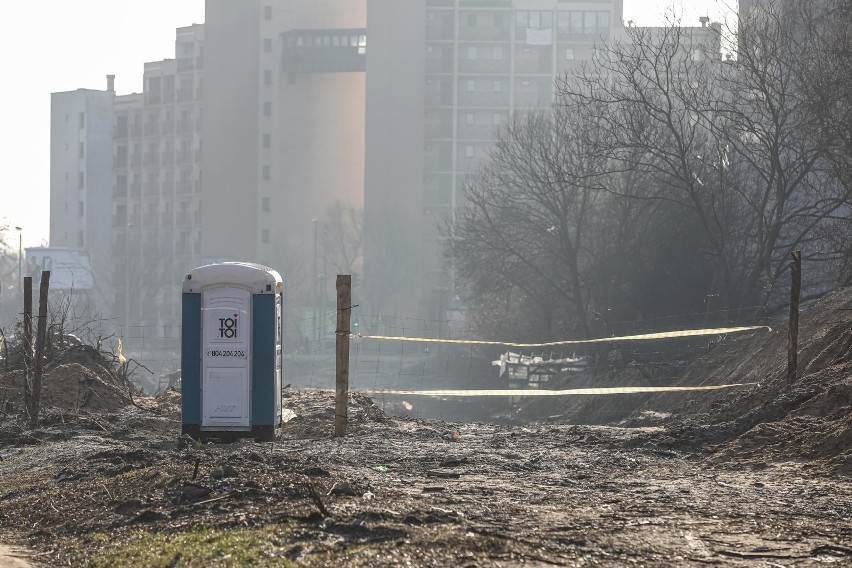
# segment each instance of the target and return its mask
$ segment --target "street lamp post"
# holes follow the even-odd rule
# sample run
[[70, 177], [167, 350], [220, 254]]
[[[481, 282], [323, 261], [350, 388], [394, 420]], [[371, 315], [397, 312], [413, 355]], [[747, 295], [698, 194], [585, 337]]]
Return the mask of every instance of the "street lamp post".
[[313, 225], [313, 266], [311, 282], [312, 282], [312, 301], [313, 323], [313, 339], [318, 342], [319, 340], [319, 330], [317, 308], [318, 300], [317, 296], [318, 280], [317, 260], [318, 244], [318, 218], [312, 219]]
[[15, 229], [19, 232], [19, 243], [18, 266], [18, 289], [19, 293], [23, 298], [23, 291], [22, 268], [22, 227], [16, 225]]

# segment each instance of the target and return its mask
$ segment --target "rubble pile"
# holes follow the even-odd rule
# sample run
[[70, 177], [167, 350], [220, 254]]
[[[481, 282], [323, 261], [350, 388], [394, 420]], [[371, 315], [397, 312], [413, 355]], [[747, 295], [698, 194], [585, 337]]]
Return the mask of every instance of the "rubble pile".
[[[61, 345], [55, 341], [48, 345], [46, 352], [41, 401], [44, 412], [52, 410], [63, 411], [84, 409], [88, 411], [109, 411], [118, 409], [132, 403], [137, 391], [129, 377], [127, 364], [121, 364], [113, 354], [78, 341], [64, 341]], [[5, 413], [13, 415], [24, 410], [25, 363], [18, 346], [11, 344], [8, 360], [0, 361], [0, 402]]]

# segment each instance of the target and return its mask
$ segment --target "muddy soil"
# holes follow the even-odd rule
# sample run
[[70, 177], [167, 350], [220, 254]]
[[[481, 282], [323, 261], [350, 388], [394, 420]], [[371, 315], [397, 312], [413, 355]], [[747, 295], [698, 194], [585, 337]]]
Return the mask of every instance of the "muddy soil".
[[[275, 443], [200, 444], [180, 436], [180, 394], [171, 390], [157, 398], [136, 397], [109, 360], [82, 354], [80, 359], [65, 358], [48, 372], [42, 426], [30, 430], [20, 412], [21, 374], [15, 371], [0, 376], [0, 544], [30, 547], [34, 563], [44, 566], [364, 566], [738, 566], [852, 566], [852, 290], [843, 290], [803, 305], [799, 373], [792, 383], [786, 378], [786, 329], [780, 321], [768, 332], [717, 338], [692, 360], [675, 361], [665, 372], [666, 384], [758, 383], [746, 388], [700, 394], [534, 401], [500, 408], [477, 402], [477, 408], [453, 401], [372, 400], [356, 392], [350, 399], [350, 432], [344, 439], [332, 438], [333, 394], [327, 390], [285, 390], [285, 407], [293, 414]], [[606, 371], [604, 384], [654, 384], [659, 378], [629, 366]], [[399, 381], [409, 369], [401, 355], [388, 370], [377, 366], [374, 380]], [[464, 423], [390, 415], [401, 407], [409, 413], [457, 414]], [[424, 355], [414, 376], [441, 378]], [[473, 370], [469, 359], [460, 358], [455, 366]]]
[[195, 564], [189, 552], [135, 558], [139, 543], [151, 534], [169, 538], [201, 529], [251, 531], [261, 564], [282, 565], [289, 560], [300, 566], [707, 566], [848, 566], [852, 561], [852, 485], [848, 477], [827, 474], [812, 461], [773, 459], [741, 465], [715, 461], [704, 449], [657, 447], [654, 440], [667, 440], [664, 429], [534, 424], [513, 427], [475, 423], [461, 424], [388, 417], [366, 397], [352, 396], [350, 432], [345, 439], [332, 439], [333, 394], [325, 391], [288, 392], [285, 405], [296, 414], [276, 443], [199, 444], [179, 437], [179, 399], [172, 391], [145, 410], [132, 406], [94, 416], [74, 416], [34, 431], [22, 430], [8, 420], [0, 431], [0, 525], [38, 553], [36, 560], [44, 566], [109, 566], [119, 553], [134, 566], [238, 566], [227, 554]]

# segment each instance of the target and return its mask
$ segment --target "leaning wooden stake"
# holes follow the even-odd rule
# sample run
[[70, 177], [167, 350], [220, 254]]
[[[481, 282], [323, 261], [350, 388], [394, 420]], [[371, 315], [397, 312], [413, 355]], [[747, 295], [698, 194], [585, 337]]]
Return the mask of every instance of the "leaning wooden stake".
[[33, 339], [32, 328], [32, 277], [26, 276], [24, 279], [23, 299], [24, 297], [23, 316], [23, 354], [22, 352], [25, 372], [24, 381], [24, 403], [27, 413], [31, 412], [31, 392], [32, 370]]
[[799, 310], [801, 287], [801, 251], [796, 251], [791, 254], [792, 258], [791, 271], [791, 287], [788, 344], [788, 358], [787, 373], [788, 381], [792, 383], [796, 380], [797, 366], [798, 334]]
[[335, 417], [335, 437], [345, 436], [347, 428], [347, 408], [349, 388], [349, 344], [351, 313], [351, 275], [338, 275], [336, 280], [337, 296], [336, 362], [336, 394]]
[[39, 310], [33, 370], [32, 397], [32, 407], [30, 418], [31, 426], [36, 427], [38, 423], [42, 376], [44, 367], [44, 355], [46, 340], [49, 284], [50, 278], [50, 271], [42, 271], [41, 276], [39, 303]]

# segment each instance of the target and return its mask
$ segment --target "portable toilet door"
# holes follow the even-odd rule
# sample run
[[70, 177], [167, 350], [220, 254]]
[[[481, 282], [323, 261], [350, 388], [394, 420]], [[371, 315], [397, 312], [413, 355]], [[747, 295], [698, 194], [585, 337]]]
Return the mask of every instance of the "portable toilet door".
[[251, 345], [250, 338], [252, 307], [252, 298], [249, 290], [234, 284], [210, 286], [202, 291], [202, 371], [201, 375], [202, 415], [202, 430], [251, 430]]

